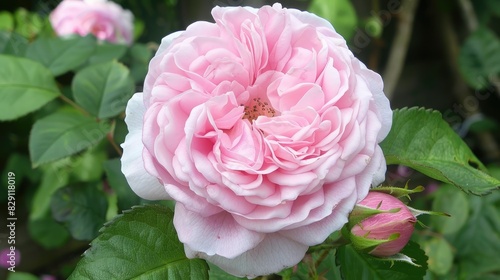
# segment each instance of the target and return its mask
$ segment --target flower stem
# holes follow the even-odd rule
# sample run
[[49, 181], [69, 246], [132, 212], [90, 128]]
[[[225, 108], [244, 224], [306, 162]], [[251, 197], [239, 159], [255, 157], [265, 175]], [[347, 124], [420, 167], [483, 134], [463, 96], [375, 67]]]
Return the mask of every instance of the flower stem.
[[338, 238], [333, 240], [329, 238], [323, 243], [309, 248], [308, 253], [312, 253], [321, 251], [325, 250], [329, 251], [330, 250], [335, 249], [341, 246], [349, 244], [350, 242], [349, 240], [345, 238], [342, 235]]
[[107, 139], [110, 143], [113, 148], [117, 153], [120, 157], [121, 157], [123, 153], [121, 149], [116, 143], [114, 140], [114, 133], [116, 125], [116, 121], [114, 119], [111, 124], [111, 129], [108, 133], [107, 135]]

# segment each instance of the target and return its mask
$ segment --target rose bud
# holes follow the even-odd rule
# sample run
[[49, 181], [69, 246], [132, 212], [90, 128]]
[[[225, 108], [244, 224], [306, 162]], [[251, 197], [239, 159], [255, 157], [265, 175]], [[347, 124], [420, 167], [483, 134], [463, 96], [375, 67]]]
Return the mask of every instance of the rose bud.
[[401, 201], [395, 197], [385, 193], [379, 192], [369, 192], [365, 199], [359, 202], [349, 217], [348, 227], [350, 230], [349, 237], [356, 249], [363, 251], [375, 256], [382, 257], [390, 256], [399, 253], [408, 242], [414, 230], [414, 225], [417, 220], [408, 207]]

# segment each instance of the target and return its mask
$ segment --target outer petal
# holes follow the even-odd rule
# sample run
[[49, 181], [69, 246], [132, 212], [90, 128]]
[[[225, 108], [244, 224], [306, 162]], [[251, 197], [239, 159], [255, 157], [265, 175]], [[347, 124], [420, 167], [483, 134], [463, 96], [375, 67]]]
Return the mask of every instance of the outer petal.
[[197, 213], [187, 210], [181, 203], [177, 203], [175, 208], [174, 225], [178, 234], [180, 241], [193, 250], [203, 252], [208, 256], [215, 255], [219, 255], [226, 258], [234, 258], [257, 246], [264, 238], [265, 234], [259, 233], [246, 229], [238, 224], [228, 212], [222, 212], [208, 217], [204, 217]]
[[386, 162], [383, 153], [382, 149], [378, 145], [375, 149], [375, 152], [372, 158], [372, 162], [377, 165], [376, 171], [375, 172], [373, 176], [372, 185], [372, 187], [375, 187], [380, 184], [385, 180], [385, 175], [387, 168]]
[[211, 256], [194, 251], [185, 244], [185, 253], [190, 258], [201, 257], [218, 266], [227, 272], [237, 276], [245, 276], [251, 278], [261, 275], [265, 275], [277, 272], [297, 264], [304, 256], [308, 248], [308, 246], [290, 239], [278, 233], [267, 234], [263, 241], [255, 248], [235, 258], [231, 259], [225, 258], [217, 255]]
[[[324, 27], [329, 29], [334, 30], [334, 29], [331, 23], [323, 18], [319, 17], [314, 14], [309, 12], [291, 8], [287, 8], [287, 12], [291, 14], [304, 23], [309, 24], [315, 27]], [[281, 4], [277, 3], [273, 5], [273, 8], [278, 9], [282, 9]]]
[[143, 102], [143, 93], [136, 93], [129, 101], [126, 110], [126, 116], [125, 121], [127, 125], [129, 132], [126, 137], [125, 142], [121, 145], [123, 149], [123, 154], [121, 158], [122, 167], [122, 171], [133, 191], [142, 198], [152, 200], [167, 199], [171, 199], [165, 190], [163, 185], [159, 182], [157, 178], [150, 175], [145, 169], [142, 154], [144, 146], [142, 142], [142, 137], [143, 117], [145, 112], [145, 108]]
[[380, 142], [387, 136], [391, 128], [392, 124], [392, 117], [393, 113], [390, 107], [390, 103], [388, 99], [383, 91], [383, 81], [379, 74], [368, 69], [362, 62], [358, 61], [359, 63], [360, 71], [362, 74], [373, 95], [374, 101], [377, 111], [378, 116], [382, 126], [377, 138], [377, 141]]
[[312, 246], [322, 243], [333, 232], [341, 229], [344, 224], [348, 222], [347, 217], [352, 210], [356, 202], [357, 195], [350, 195], [335, 206], [333, 213], [324, 219], [309, 225], [294, 229], [281, 231], [280, 233], [285, 236], [296, 241], [307, 245]]
[[157, 51], [157, 55], [161, 53], [169, 47], [175, 38], [179, 37], [184, 31], [178, 31], [168, 35], [163, 38], [162, 37], [161, 43]]

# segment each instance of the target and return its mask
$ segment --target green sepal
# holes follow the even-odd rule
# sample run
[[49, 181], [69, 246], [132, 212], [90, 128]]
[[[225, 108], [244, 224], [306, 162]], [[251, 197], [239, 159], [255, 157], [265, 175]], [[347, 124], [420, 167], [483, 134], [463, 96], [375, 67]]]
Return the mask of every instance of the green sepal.
[[404, 188], [392, 186], [382, 186], [371, 189], [371, 191], [373, 191], [385, 193], [392, 195], [398, 198], [402, 197], [406, 197], [410, 200], [410, 194], [417, 193], [424, 191], [426, 189], [422, 186], [418, 186], [413, 189], [409, 189], [408, 187], [408, 183], [407, 181]]
[[350, 212], [348, 224], [349, 229], [350, 229], [355, 225], [360, 223], [367, 218], [371, 217], [371, 216], [383, 213], [395, 213], [399, 212], [401, 208], [395, 208], [388, 210], [383, 210], [377, 209], [380, 207], [380, 203], [376, 209], [371, 208], [360, 205], [356, 205], [351, 213]]
[[386, 257], [375, 257], [383, 261], [390, 261], [391, 263], [391, 268], [393, 264], [394, 266], [394, 262], [398, 261], [399, 262], [404, 262], [417, 267], [421, 267], [422, 266], [414, 262], [415, 260], [404, 254], [400, 253], [394, 255]]
[[361, 251], [366, 253], [370, 253], [371, 252], [380, 245], [397, 239], [400, 237], [400, 233], [394, 233], [390, 235], [387, 239], [374, 239], [368, 238], [365, 236], [359, 236], [355, 235], [350, 232], [349, 233], [349, 239], [351, 240], [352, 244], [356, 250]]
[[410, 211], [413, 215], [413, 216], [417, 217], [423, 214], [431, 215], [434, 216], [438, 216], [451, 217], [451, 215], [447, 213], [443, 212], [431, 211], [421, 210], [417, 209], [407, 206]]

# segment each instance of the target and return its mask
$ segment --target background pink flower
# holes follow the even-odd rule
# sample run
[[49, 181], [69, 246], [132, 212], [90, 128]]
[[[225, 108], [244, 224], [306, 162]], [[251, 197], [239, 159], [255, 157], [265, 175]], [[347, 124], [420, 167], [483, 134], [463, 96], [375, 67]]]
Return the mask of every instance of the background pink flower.
[[131, 12], [122, 8], [117, 4], [113, 2], [105, 0], [63, 0], [50, 15], [50, 20], [54, 30], [60, 36], [75, 34], [82, 36], [92, 34], [100, 40], [116, 43], [120, 43], [131, 44], [133, 39], [133, 16]]
[[134, 191], [145, 199], [176, 199], [174, 222], [180, 241], [184, 243], [187, 256], [204, 258], [232, 274], [252, 277], [276, 272], [300, 262], [308, 247], [323, 242], [332, 232], [340, 229], [347, 221], [347, 217], [354, 205], [366, 196], [371, 185], [375, 185], [383, 181], [386, 165], [379, 144], [390, 130], [392, 115], [380, 76], [369, 70], [349, 51], [344, 40], [328, 22], [312, 14], [292, 9], [284, 9], [278, 4], [258, 9], [237, 7], [215, 8], [211, 11], [216, 23], [195, 22], [184, 31], [172, 34], [164, 38], [157, 53], [151, 62], [143, 93], [137, 93], [129, 102], [126, 113], [129, 133], [123, 145], [122, 170]]
[[15, 249], [16, 250], [12, 250], [8, 247], [0, 250], [0, 267], [5, 268], [9, 268], [14, 266], [14, 267], [19, 265], [21, 260], [21, 255], [19, 250]]

